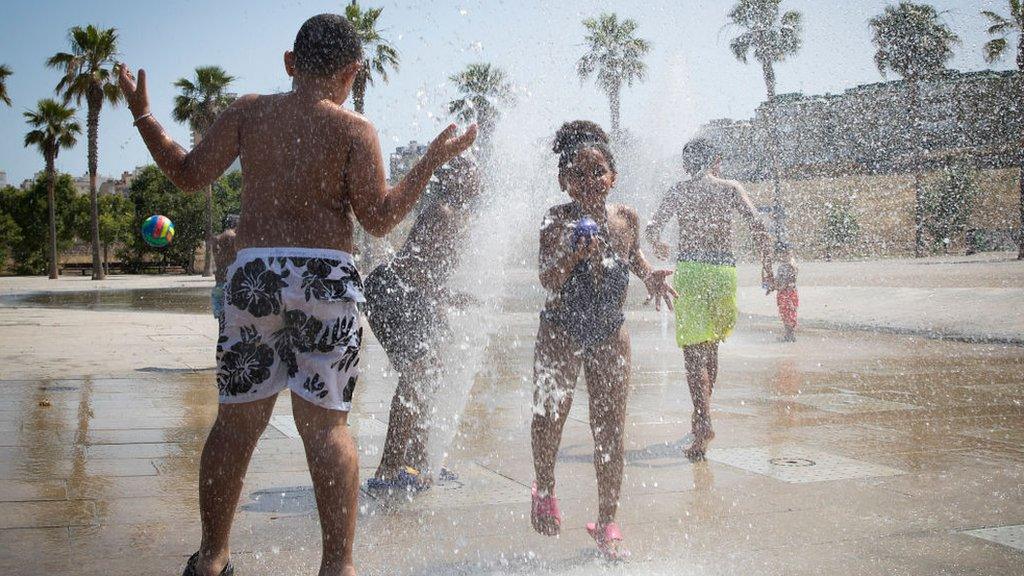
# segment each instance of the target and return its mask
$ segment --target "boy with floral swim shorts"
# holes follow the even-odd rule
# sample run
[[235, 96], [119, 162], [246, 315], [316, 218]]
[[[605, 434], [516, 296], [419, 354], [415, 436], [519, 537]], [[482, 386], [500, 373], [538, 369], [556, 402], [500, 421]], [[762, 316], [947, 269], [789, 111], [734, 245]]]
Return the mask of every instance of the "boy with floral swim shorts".
[[357, 454], [346, 425], [358, 372], [361, 331], [357, 303], [363, 301], [362, 283], [353, 261], [353, 216], [372, 235], [383, 236], [405, 217], [418, 200], [432, 172], [471, 145], [477, 132], [474, 126], [457, 138], [452, 124], [429, 147], [425, 156], [395, 187], [387, 187], [379, 139], [369, 120], [343, 107], [362, 64], [362, 44], [357, 31], [343, 16], [323, 13], [304, 22], [292, 48], [284, 54], [285, 69], [294, 79], [293, 90], [282, 94], [242, 96], [229, 106], [190, 152], [173, 141], [150, 111], [144, 70], [135, 78], [126, 66], [120, 66], [120, 86], [140, 132], [157, 165], [176, 186], [191, 191], [207, 186], [239, 158], [245, 182], [236, 241], [238, 256], [228, 270], [224, 313], [221, 323], [217, 380], [221, 399], [216, 420], [204, 446], [200, 464], [199, 495], [202, 530], [201, 548], [188, 560], [184, 575], [233, 575], [228, 537], [248, 463], [280, 391], [290, 389], [294, 418], [304, 444], [318, 506], [323, 547], [320, 575], [355, 575], [352, 554], [358, 487]]

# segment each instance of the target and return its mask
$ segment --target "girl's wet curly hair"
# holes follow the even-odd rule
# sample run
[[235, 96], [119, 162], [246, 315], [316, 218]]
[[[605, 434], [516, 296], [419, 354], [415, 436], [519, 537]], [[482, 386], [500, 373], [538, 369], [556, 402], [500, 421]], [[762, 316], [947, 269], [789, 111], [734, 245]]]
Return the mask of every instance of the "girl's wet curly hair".
[[577, 120], [564, 123], [556, 133], [552, 150], [559, 155], [559, 165], [560, 174], [570, 165], [578, 152], [584, 149], [595, 149], [601, 152], [611, 168], [612, 172], [616, 172], [615, 160], [609, 145], [610, 140], [606, 132], [597, 124], [591, 121], [583, 120]]

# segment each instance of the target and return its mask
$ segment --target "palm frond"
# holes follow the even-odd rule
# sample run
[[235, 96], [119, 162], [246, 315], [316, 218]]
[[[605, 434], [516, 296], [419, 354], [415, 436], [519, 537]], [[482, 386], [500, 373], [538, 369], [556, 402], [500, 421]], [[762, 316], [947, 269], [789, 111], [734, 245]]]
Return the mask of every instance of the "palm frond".
[[738, 60], [744, 63], [748, 63], [748, 55], [754, 43], [753, 33], [749, 32], [746, 32], [734, 38], [730, 43], [730, 49]]
[[880, 72], [892, 71], [907, 79], [920, 79], [940, 73], [953, 55], [953, 47], [960, 42], [959, 37], [942, 21], [941, 14], [932, 6], [907, 2], [903, 2], [896, 6], [887, 6], [883, 12], [869, 21], [873, 34], [872, 41], [876, 48], [875, 61]]
[[117, 32], [115, 28], [101, 29], [93, 25], [83, 27], [77, 26], [70, 29], [68, 35], [70, 52], [58, 52], [46, 60], [47, 67], [61, 69], [64, 73], [55, 88], [56, 93], [62, 96], [66, 103], [73, 99], [79, 103], [94, 87], [98, 87], [104, 94], [104, 99], [113, 104], [118, 100], [111, 100], [113, 93], [107, 87], [112, 85], [116, 87], [116, 79], [112, 69], [116, 65], [117, 45]]
[[994, 63], [1003, 58], [1007, 50], [1008, 42], [1006, 38], [996, 38], [985, 43], [983, 47], [983, 52], [985, 60], [989, 63]]
[[12, 103], [7, 91], [6, 80], [12, 73], [11, 69], [6, 65], [0, 65], [0, 101], [10, 106]]

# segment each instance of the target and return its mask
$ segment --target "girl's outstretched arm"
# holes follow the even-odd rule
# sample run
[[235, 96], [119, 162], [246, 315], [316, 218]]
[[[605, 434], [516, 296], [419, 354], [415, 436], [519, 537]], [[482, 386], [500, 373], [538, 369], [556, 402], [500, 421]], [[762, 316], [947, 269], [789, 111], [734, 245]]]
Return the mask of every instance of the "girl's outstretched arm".
[[674, 307], [673, 302], [678, 295], [672, 286], [668, 284], [667, 279], [672, 274], [672, 270], [665, 269], [659, 270], [654, 269], [646, 259], [642, 251], [639, 235], [640, 224], [638, 214], [633, 208], [623, 207], [624, 214], [628, 224], [631, 241], [631, 248], [629, 256], [629, 263], [631, 271], [642, 279], [648, 291], [649, 296], [645, 304], [654, 299], [656, 310], [660, 310], [662, 300], [671, 311]]

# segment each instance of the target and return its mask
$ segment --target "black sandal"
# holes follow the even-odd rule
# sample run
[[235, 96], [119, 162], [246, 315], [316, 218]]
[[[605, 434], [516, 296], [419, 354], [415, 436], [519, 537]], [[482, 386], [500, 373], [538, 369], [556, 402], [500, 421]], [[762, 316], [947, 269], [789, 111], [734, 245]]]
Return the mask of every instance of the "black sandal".
[[[190, 557], [182, 574], [182, 576], [197, 576], [196, 567], [199, 557], [199, 552], [196, 552]], [[234, 576], [234, 568], [230, 560], [228, 562], [222, 570], [219, 576]]]

